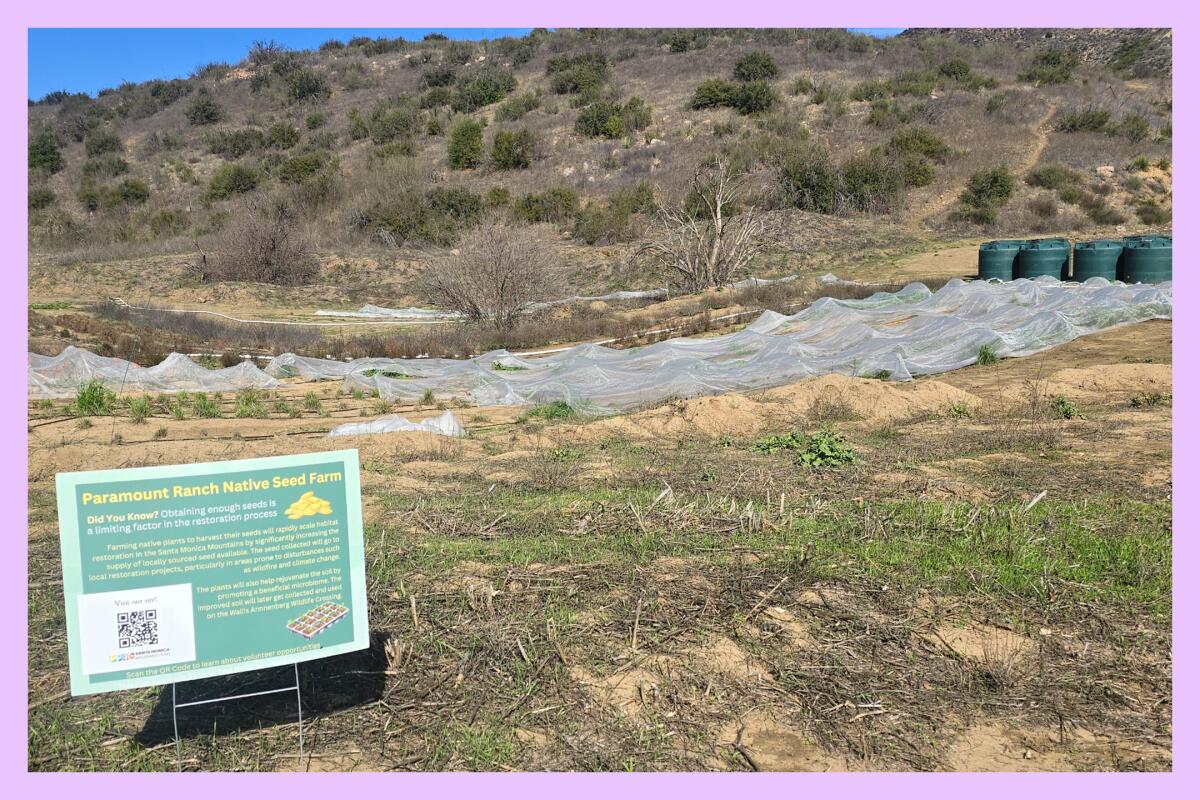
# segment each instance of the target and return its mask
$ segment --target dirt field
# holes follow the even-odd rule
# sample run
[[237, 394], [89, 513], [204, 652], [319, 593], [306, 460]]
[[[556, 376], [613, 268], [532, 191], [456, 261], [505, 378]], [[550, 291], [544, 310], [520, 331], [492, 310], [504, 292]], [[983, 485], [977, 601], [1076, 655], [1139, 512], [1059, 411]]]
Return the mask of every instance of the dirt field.
[[[395, 411], [418, 419], [441, 412], [342, 394], [340, 382], [290, 385], [258, 397], [265, 418], [235, 418], [233, 396], [221, 398], [222, 417], [201, 419], [165, 398], [141, 424], [126, 415], [77, 419], [61, 401], [30, 403], [30, 765], [32, 769], [175, 769], [169, 699], [160, 688], [70, 699], [54, 500], [54, 473], [357, 447], [362, 457], [372, 649], [302, 666], [306, 759], [298, 762], [294, 706], [267, 701], [181, 712], [182, 768], [212, 770], [550, 769], [555, 770], [1165, 770], [1171, 768], [1171, 324], [1147, 323], [1083, 338], [1038, 356], [974, 367], [905, 384], [830, 376], [758, 393], [701, 398], [603, 420], [546, 419], [542, 410], [456, 407], [471, 436], [461, 441], [407, 433], [330, 440], [324, 433], [339, 422]], [[764, 437], [824, 428], [845, 436], [855, 460], [840, 467], [804, 468], [787, 449], [762, 453]], [[187, 697], [283, 684], [290, 676], [267, 672], [179, 687]], [[929, 257], [913, 273], [960, 269], [955, 249]]]

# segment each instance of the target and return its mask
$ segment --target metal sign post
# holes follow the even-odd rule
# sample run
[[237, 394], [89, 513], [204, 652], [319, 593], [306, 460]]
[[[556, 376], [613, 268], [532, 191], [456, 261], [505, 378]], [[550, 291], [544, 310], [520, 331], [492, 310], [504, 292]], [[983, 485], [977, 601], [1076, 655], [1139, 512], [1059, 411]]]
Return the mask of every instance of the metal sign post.
[[291, 686], [274, 689], [179, 703], [176, 699], [176, 683], [171, 683], [172, 713], [177, 759], [177, 769], [182, 772], [181, 749], [181, 741], [178, 728], [177, 709], [183, 708], [281, 693], [295, 691], [296, 695], [298, 722], [299, 744], [299, 762], [303, 766], [304, 750], [302, 704], [298, 666], [297, 662], [293, 664], [294, 669], [295, 683]]

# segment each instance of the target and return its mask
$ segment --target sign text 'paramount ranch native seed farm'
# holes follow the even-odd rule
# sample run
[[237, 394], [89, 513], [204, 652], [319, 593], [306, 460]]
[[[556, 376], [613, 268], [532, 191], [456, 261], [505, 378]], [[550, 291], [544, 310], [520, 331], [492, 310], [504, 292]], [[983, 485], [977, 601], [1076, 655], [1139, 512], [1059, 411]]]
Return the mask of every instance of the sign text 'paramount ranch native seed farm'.
[[225, 462], [59, 474], [58, 500], [72, 693], [85, 694], [175, 682], [325, 657], [368, 647], [368, 634], [360, 494], [357, 450]]

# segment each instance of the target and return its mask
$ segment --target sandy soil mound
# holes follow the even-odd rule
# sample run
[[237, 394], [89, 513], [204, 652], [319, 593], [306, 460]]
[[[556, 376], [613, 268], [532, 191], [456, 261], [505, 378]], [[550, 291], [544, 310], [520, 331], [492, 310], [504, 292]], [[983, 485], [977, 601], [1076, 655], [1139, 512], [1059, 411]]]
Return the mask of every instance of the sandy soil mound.
[[784, 426], [809, 426], [831, 420], [858, 420], [877, 423], [902, 420], [931, 413], [939, 414], [958, 402], [974, 409], [982, 402], [970, 393], [938, 381], [893, 382], [834, 375], [825, 375], [752, 395], [728, 394], [676, 401], [646, 411], [599, 420], [584, 426], [560, 426], [547, 433], [559, 441], [592, 441], [617, 437], [623, 438], [672, 437], [694, 433], [716, 436], [749, 437]]
[[1060, 370], [1050, 375], [1047, 384], [1047, 394], [1055, 395], [1062, 394], [1072, 399], [1087, 400], [1097, 399], [1114, 393], [1153, 392], [1168, 394], [1172, 392], [1172, 366], [1164, 364], [1112, 364], [1085, 368], [1071, 368]]
[[792, 413], [806, 414], [813, 410], [814, 404], [845, 403], [856, 418], [872, 422], [884, 422], [900, 420], [930, 413], [942, 413], [950, 406], [960, 402], [971, 409], [979, 405], [979, 399], [969, 393], [945, 383], [934, 380], [921, 380], [903, 383], [857, 378], [832, 374], [766, 391], [764, 399], [785, 404]]

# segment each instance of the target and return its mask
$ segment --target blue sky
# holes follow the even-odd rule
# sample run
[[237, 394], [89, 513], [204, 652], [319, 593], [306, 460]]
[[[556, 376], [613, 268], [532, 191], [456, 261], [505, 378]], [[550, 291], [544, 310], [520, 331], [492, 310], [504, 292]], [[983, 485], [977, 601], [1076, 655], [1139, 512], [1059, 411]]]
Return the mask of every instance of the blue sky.
[[[124, 81], [139, 82], [155, 78], [185, 77], [197, 66], [215, 61], [236, 62], [244, 58], [251, 44], [258, 40], [273, 40], [292, 49], [313, 49], [329, 39], [346, 40], [353, 36], [386, 37], [403, 36], [407, 39], [418, 40], [435, 29], [331, 28], [266, 28], [246, 29], [227, 28], [223, 29], [30, 29], [28, 96], [35, 100], [56, 89], [94, 94], [101, 89], [115, 87]], [[524, 35], [529, 29], [448, 28], [439, 30], [454, 39], [496, 38], [506, 35]], [[876, 36], [895, 34], [904, 29], [852, 28]]]

